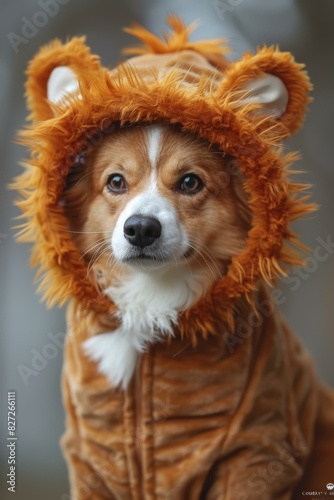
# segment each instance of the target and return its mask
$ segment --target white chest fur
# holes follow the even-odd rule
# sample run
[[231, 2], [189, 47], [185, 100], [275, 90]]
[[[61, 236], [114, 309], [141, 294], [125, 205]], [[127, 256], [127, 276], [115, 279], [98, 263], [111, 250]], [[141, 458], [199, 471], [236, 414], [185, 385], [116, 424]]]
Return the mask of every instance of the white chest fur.
[[99, 364], [100, 371], [107, 376], [113, 385], [126, 388], [133, 374], [138, 355], [144, 351], [150, 343], [160, 341], [168, 334], [172, 334], [180, 312], [186, 310], [206, 292], [209, 284], [209, 276], [203, 272], [196, 275], [190, 273], [188, 268], [181, 268], [161, 275], [139, 272], [135, 272], [130, 279], [107, 289], [105, 293], [114, 301], [118, 308], [118, 317], [120, 321], [120, 326], [117, 330], [97, 335], [87, 340], [84, 344], [84, 348], [87, 355]]

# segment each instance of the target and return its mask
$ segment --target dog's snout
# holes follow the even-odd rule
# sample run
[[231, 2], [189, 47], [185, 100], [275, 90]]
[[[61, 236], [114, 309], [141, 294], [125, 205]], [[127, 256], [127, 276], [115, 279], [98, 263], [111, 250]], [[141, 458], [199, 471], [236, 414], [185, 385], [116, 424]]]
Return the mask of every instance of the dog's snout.
[[162, 228], [159, 220], [153, 217], [141, 215], [133, 215], [126, 220], [124, 226], [124, 236], [128, 242], [135, 246], [142, 248], [146, 247], [152, 244], [160, 237]]

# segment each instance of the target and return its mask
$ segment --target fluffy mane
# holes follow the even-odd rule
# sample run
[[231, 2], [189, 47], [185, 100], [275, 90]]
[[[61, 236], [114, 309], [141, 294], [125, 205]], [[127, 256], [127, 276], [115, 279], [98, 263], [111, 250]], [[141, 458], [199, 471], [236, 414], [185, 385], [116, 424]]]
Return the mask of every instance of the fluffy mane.
[[[17, 203], [25, 220], [21, 227], [20, 240], [34, 243], [32, 263], [39, 267], [40, 288], [49, 304], [63, 303], [70, 297], [75, 298], [87, 308], [100, 313], [113, 313], [116, 307], [105, 295], [101, 294], [87, 278], [87, 270], [69, 233], [61, 197], [66, 181], [66, 177], [78, 154], [96, 134], [101, 140], [106, 124], [125, 123], [161, 122], [180, 125], [183, 130], [192, 132], [214, 144], [237, 160], [245, 179], [245, 188], [249, 195], [253, 219], [246, 249], [232, 260], [227, 275], [218, 281], [208, 295], [194, 307], [180, 317], [178, 326], [181, 332], [195, 339], [198, 334], [215, 330], [216, 315], [226, 318], [226, 322], [232, 329], [236, 300], [242, 298], [251, 303], [260, 279], [270, 283], [287, 272], [288, 267], [302, 263], [301, 258], [290, 246], [304, 248], [290, 227], [292, 221], [313, 211], [315, 207], [303, 193], [309, 186], [291, 180], [291, 164], [296, 161], [297, 155], [284, 152], [280, 142], [301, 126], [309, 99], [310, 82], [301, 65], [296, 63], [290, 54], [281, 52], [276, 48], [260, 48], [255, 55], [248, 53], [240, 60], [232, 63], [223, 71], [213, 67], [210, 62], [211, 54], [221, 58], [226, 51], [220, 40], [191, 43], [187, 38], [195, 25], [187, 27], [176, 16], [170, 16], [169, 22], [174, 31], [162, 41], [139, 26], [126, 30], [144, 41], [145, 47], [135, 49], [137, 54], [155, 53], [136, 57], [110, 71], [101, 67], [97, 57], [91, 55], [82, 38], [75, 38], [64, 45], [57, 41], [41, 49], [29, 66], [27, 88], [32, 124], [20, 134], [21, 142], [31, 149], [31, 157], [25, 172], [17, 178], [14, 187], [22, 197]], [[285, 112], [278, 120], [259, 113], [259, 105], [254, 103], [244, 104], [240, 99], [240, 88], [249, 80], [265, 74], [271, 73], [282, 79], [289, 93], [289, 101]], [[202, 76], [194, 84], [184, 85], [185, 72], [178, 64], [178, 52], [175, 66], [169, 65], [160, 79], [152, 79], [152, 66], [146, 72], [136, 67], [138, 60], [149, 57], [152, 65], [158, 66], [169, 52], [180, 51], [182, 58], [189, 50], [200, 52], [196, 59], [215, 75], [215, 85], [206, 86]], [[77, 76], [80, 86], [81, 98], [73, 97], [68, 107], [50, 105], [46, 98], [46, 84], [53, 68], [65, 65], [70, 66]], [[217, 80], [217, 73], [221, 75], [221, 81]]]

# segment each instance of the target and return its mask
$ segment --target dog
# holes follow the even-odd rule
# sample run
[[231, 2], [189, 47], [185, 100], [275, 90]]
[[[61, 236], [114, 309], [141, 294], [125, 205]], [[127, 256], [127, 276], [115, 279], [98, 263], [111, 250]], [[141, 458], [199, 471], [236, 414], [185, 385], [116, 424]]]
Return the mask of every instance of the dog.
[[[86, 353], [99, 364], [102, 373], [108, 376], [114, 386], [120, 384], [125, 390], [133, 373], [138, 355], [151, 343], [164, 339], [168, 334], [172, 335], [179, 313], [188, 309], [204, 296], [214, 282], [225, 274], [232, 257], [244, 249], [252, 215], [242, 185], [242, 176], [236, 169], [233, 160], [193, 134], [182, 132], [179, 127], [159, 124], [144, 126], [125, 127], [107, 136], [87, 160], [84, 170], [75, 173], [79, 180], [69, 178], [64, 200], [71, 231], [93, 278], [118, 307], [119, 328], [115, 331], [91, 338], [85, 344]], [[233, 175], [226, 170], [226, 165], [233, 165]]]
[[69, 466], [71, 494], [75, 500], [110, 498], [142, 500], [245, 500], [298, 499], [313, 491], [322, 491], [331, 483], [334, 443], [334, 394], [318, 379], [308, 353], [283, 320], [269, 286], [301, 260], [291, 246], [301, 246], [289, 223], [315, 209], [301, 193], [308, 187], [290, 178], [290, 167], [297, 157], [284, 151], [281, 142], [301, 126], [309, 99], [310, 84], [307, 75], [291, 55], [267, 46], [234, 62], [226, 61], [223, 40], [189, 41], [191, 29], [173, 14], [168, 20], [172, 31], [161, 39], [139, 26], [127, 29], [145, 44], [126, 51], [136, 55], [113, 69], [103, 68], [81, 38], [74, 38], [63, 45], [57, 40], [42, 49], [29, 64], [27, 88], [31, 125], [20, 137], [33, 151], [25, 172], [14, 183], [22, 198], [17, 202], [27, 220], [21, 228], [21, 240], [34, 243], [32, 263], [39, 266], [40, 289], [50, 305], [69, 301], [63, 375], [63, 393], [67, 427], [61, 443]]

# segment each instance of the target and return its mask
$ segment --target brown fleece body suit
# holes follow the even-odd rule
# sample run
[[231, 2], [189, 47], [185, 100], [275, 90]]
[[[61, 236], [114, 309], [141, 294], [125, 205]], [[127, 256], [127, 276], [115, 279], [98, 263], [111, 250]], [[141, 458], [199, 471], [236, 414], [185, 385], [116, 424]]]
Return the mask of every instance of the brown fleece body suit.
[[[301, 65], [296, 64], [290, 54], [266, 47], [233, 63], [224, 60], [220, 41], [189, 43], [187, 29], [176, 17], [171, 17], [172, 33], [164, 42], [139, 27], [128, 30], [146, 42], [146, 47], [136, 49], [139, 55], [111, 70], [101, 67], [97, 57], [90, 54], [82, 39], [75, 38], [64, 45], [57, 41], [42, 49], [29, 65], [27, 89], [32, 125], [20, 135], [32, 150], [31, 160], [25, 173], [18, 178], [15, 185], [23, 199], [18, 203], [28, 221], [23, 226], [21, 240], [35, 242], [32, 261], [39, 266], [40, 286], [50, 304], [70, 299], [64, 371], [64, 402], [67, 414], [67, 428], [62, 444], [69, 464], [72, 499], [204, 499], [208, 500], [299, 499], [302, 491], [326, 491], [326, 484], [334, 479], [334, 394], [317, 380], [311, 360], [281, 318], [264, 282], [272, 281], [290, 265], [298, 263], [298, 255], [285, 243], [298, 244], [289, 226], [290, 221], [312, 210], [305, 197], [300, 196], [303, 186], [288, 179], [288, 167], [296, 156], [283, 153], [279, 142], [298, 128], [304, 116], [310, 86]], [[180, 124], [183, 129], [197, 134], [236, 158], [245, 178], [245, 190], [249, 193], [252, 218], [246, 249], [232, 260], [226, 276], [216, 282], [208, 294], [189, 310], [181, 314], [172, 339], [151, 346], [138, 363], [135, 375], [126, 391], [113, 387], [81, 350], [84, 339], [112, 329], [115, 305], [88, 279], [86, 265], [67, 230], [67, 222], [61, 198], [68, 172], [82, 151], [89, 152], [91, 136], [112, 133], [113, 124], [157, 122]], [[279, 118], [264, 112], [266, 105], [249, 100], [248, 83], [266, 74], [274, 75], [283, 82], [288, 94], [288, 104]], [[80, 92], [53, 106], [47, 99], [47, 82], [53, 69], [67, 65], [78, 77]]]

